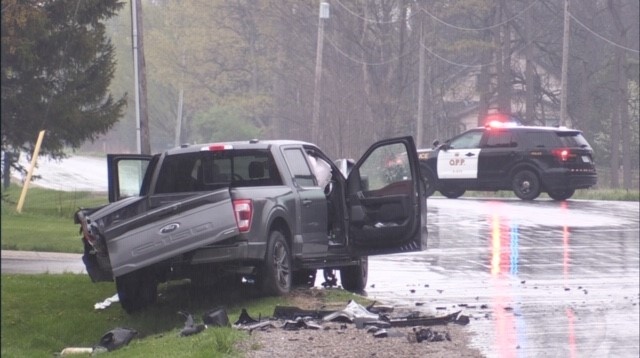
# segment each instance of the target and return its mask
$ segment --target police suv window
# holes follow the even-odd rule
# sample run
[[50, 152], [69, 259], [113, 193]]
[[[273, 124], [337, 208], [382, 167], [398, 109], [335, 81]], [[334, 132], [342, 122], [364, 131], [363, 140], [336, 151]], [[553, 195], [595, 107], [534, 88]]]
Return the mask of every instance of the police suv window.
[[484, 146], [486, 148], [500, 148], [517, 147], [517, 142], [515, 136], [515, 134], [509, 131], [492, 130], [487, 132], [488, 136], [487, 140]]
[[590, 148], [590, 146], [586, 139], [582, 135], [581, 133], [577, 132], [558, 132], [558, 136], [563, 144], [563, 146], [571, 147], [575, 147]]
[[472, 131], [463, 134], [460, 136], [450, 141], [449, 146], [452, 149], [466, 149], [479, 148], [483, 132], [481, 131]]
[[526, 132], [526, 139], [530, 147], [539, 148], [553, 148], [558, 146], [557, 136], [553, 132], [537, 131], [532, 131], [530, 132]]
[[307, 163], [305, 158], [305, 154], [299, 149], [295, 148], [293, 149], [286, 149], [284, 152], [287, 162], [289, 168], [297, 184], [303, 187], [309, 187], [316, 186], [315, 177], [312, 173]]

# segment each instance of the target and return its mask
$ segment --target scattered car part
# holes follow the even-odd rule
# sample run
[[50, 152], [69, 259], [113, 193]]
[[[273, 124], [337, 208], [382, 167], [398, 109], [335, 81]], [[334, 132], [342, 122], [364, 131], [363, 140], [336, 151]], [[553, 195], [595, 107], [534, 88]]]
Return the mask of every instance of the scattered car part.
[[193, 317], [190, 313], [182, 311], [177, 312], [186, 318], [185, 325], [183, 329], [181, 330], [180, 335], [183, 336], [188, 336], [196, 334], [201, 332], [205, 329], [205, 325], [203, 324], [195, 324]]

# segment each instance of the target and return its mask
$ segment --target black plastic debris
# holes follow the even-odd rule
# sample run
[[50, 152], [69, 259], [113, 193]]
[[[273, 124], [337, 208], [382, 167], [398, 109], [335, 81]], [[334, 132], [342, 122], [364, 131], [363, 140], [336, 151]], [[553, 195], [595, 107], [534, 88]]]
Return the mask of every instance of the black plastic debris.
[[468, 324], [469, 320], [468, 316], [461, 315], [461, 311], [460, 311], [446, 315], [437, 317], [429, 317], [417, 316], [414, 314], [405, 317], [397, 318], [393, 318], [389, 320], [391, 327], [403, 327], [424, 326], [443, 325], [449, 323], [457, 323], [463, 325]]
[[276, 327], [272, 321], [265, 320], [265, 321], [247, 325], [238, 325], [237, 327], [240, 329], [248, 331], [250, 335], [254, 330], [259, 330], [266, 331], [272, 328], [276, 328]]
[[286, 330], [291, 330], [310, 329], [317, 330], [321, 329], [321, 326], [312, 322], [308, 319], [305, 319], [301, 317], [299, 317], [295, 320], [287, 320], [283, 326], [281, 327]]
[[183, 316], [184, 316], [186, 320], [184, 328], [181, 330], [180, 335], [183, 336], [188, 336], [196, 334], [202, 332], [205, 328], [204, 324], [195, 324], [193, 317], [190, 313], [182, 311], [180, 311], [177, 313]]
[[243, 308], [240, 315], [238, 319], [235, 323], [235, 325], [245, 325], [249, 324], [258, 323], [258, 321], [249, 316], [245, 308]]
[[364, 317], [355, 317], [353, 321], [354, 325], [355, 323], [356, 328], [361, 329], [371, 326], [375, 326], [381, 328], [388, 328], [392, 326], [389, 322], [381, 320], [382, 319], [372, 319]]
[[439, 332], [430, 328], [419, 328], [421, 329], [414, 328], [413, 333], [409, 335], [408, 339], [412, 342], [416, 342], [420, 343], [424, 341], [427, 342], [441, 342], [446, 340], [451, 342], [451, 338], [448, 332]]
[[139, 333], [135, 330], [127, 328], [122, 328], [118, 327], [109, 331], [102, 336], [99, 341], [97, 345], [94, 349], [101, 347], [106, 348], [107, 351], [112, 351], [124, 346], [128, 345], [133, 338]]
[[218, 307], [208, 311], [203, 314], [202, 319], [204, 324], [209, 326], [224, 327], [230, 326], [230, 322], [226, 310], [222, 307]]

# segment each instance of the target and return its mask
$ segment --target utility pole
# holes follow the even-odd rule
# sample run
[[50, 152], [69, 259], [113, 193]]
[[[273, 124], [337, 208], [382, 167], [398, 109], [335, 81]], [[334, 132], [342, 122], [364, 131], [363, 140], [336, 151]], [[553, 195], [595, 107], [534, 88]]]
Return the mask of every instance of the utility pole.
[[146, 76], [143, 44], [142, 17], [141, 0], [131, 0], [132, 18], [132, 38], [133, 44], [134, 72], [136, 107], [136, 122], [137, 144], [137, 152], [141, 154], [151, 154], [149, 134], [149, 125], [147, 105], [146, 86]]
[[570, 25], [569, 0], [565, 0], [564, 5], [564, 21], [563, 44], [561, 83], [561, 99], [560, 97], [561, 106], [560, 121], [559, 125], [564, 126], [571, 127], [571, 121], [568, 116], [567, 109], [568, 67], [569, 49]]
[[419, 69], [419, 77], [418, 100], [418, 106], [416, 138], [416, 144], [419, 148], [423, 148], [424, 111], [424, 92], [425, 70], [425, 60], [424, 37], [424, 16], [421, 16], [420, 21], [420, 36]]
[[319, 131], [320, 125], [319, 121], [320, 111], [321, 81], [324, 37], [324, 20], [329, 18], [329, 3], [322, 1], [320, 3], [319, 14], [318, 31], [315, 72], [314, 91], [311, 133], [312, 142], [317, 144], [319, 139]]

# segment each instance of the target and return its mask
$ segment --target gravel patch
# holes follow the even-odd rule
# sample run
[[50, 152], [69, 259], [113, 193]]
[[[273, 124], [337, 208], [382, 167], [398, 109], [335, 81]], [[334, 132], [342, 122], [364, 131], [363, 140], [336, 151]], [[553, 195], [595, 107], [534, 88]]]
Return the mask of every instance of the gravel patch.
[[[277, 327], [262, 331], [247, 332], [247, 338], [239, 343], [237, 349], [249, 358], [298, 357], [433, 357], [484, 357], [479, 350], [469, 347], [470, 339], [470, 332], [463, 326], [452, 324], [428, 327], [433, 331], [443, 334], [447, 333], [452, 341], [429, 342], [425, 341], [419, 342], [415, 341], [416, 334], [413, 327], [388, 328], [388, 337], [375, 338], [372, 333], [367, 333], [367, 329], [357, 329], [354, 324], [324, 323], [323, 328], [319, 330], [303, 329], [292, 331], [287, 330]], [[418, 330], [423, 327], [414, 327]]]

